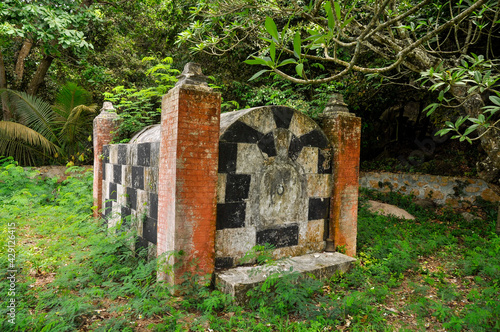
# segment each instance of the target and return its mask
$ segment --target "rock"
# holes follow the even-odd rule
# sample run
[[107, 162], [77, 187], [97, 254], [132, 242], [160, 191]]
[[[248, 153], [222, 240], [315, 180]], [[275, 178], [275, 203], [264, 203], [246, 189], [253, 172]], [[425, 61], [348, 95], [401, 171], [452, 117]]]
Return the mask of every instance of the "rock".
[[436, 204], [431, 200], [427, 199], [415, 199], [414, 202], [414, 204], [428, 210], [433, 210], [436, 208]]
[[410, 214], [406, 211], [393, 205], [388, 204], [375, 201], [371, 200], [368, 201], [369, 206], [368, 210], [373, 213], [375, 213], [386, 216], [392, 215], [400, 219], [413, 220], [416, 218]]
[[462, 213], [461, 214], [466, 221], [470, 222], [477, 219], [483, 219], [479, 217], [472, 214], [468, 212], [464, 212]]

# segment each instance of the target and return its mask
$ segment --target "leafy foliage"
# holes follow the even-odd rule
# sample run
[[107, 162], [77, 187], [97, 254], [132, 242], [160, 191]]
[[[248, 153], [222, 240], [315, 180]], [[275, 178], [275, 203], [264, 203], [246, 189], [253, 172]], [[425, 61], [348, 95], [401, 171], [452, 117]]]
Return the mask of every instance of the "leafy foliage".
[[89, 102], [90, 98], [85, 90], [73, 83], [67, 83], [61, 90], [57, 97], [57, 104], [53, 107], [41, 99], [22, 92], [7, 90], [11, 97], [15, 101], [13, 111], [18, 117], [19, 123], [10, 121], [0, 121], [0, 135], [2, 139], [0, 143], [0, 155], [13, 156], [24, 165], [32, 165], [49, 160], [57, 160], [77, 162], [82, 162], [91, 155], [90, 134], [92, 130], [92, 122], [95, 112], [96, 106], [87, 106], [79, 103]]
[[180, 73], [178, 70], [171, 67], [173, 59], [168, 57], [160, 61], [153, 57], [147, 57], [142, 60], [144, 62], [152, 62], [155, 64], [145, 72], [152, 77], [156, 86], [138, 90], [137, 88], [126, 88], [123, 86], [114, 87], [113, 93], [104, 93], [106, 100], [113, 102], [115, 107], [119, 110], [120, 123], [115, 140], [122, 142], [126, 142], [132, 138], [133, 134], [139, 131], [146, 126], [159, 123], [161, 108], [161, 97], [177, 82], [176, 75]]
[[[427, 71], [422, 72], [423, 85], [428, 82], [433, 84], [428, 88], [432, 91], [439, 91], [438, 102], [429, 104], [424, 110], [429, 117], [439, 107], [457, 108], [464, 104], [473, 102], [473, 98], [480, 98], [481, 95], [488, 96], [490, 104], [481, 108], [481, 112], [475, 116], [466, 115], [458, 117], [455, 122], [449, 121], [445, 122], [445, 128], [440, 130], [435, 134], [442, 136], [450, 133], [454, 133], [453, 138], [472, 143], [473, 140], [478, 140], [490, 131], [495, 132], [500, 132], [500, 120], [497, 113], [500, 109], [500, 92], [497, 88], [498, 81], [500, 80], [500, 74], [494, 70], [494, 66], [491, 61], [486, 61], [484, 56], [472, 54], [472, 56], [466, 56], [466, 60], [462, 60], [460, 66], [449, 68], [445, 70], [441, 64], [435, 68], [431, 68]], [[449, 92], [453, 90], [462, 90], [462, 92], [453, 94]], [[462, 133], [461, 128], [466, 123], [470, 123]], [[472, 137], [475, 131], [480, 131], [476, 137]]]

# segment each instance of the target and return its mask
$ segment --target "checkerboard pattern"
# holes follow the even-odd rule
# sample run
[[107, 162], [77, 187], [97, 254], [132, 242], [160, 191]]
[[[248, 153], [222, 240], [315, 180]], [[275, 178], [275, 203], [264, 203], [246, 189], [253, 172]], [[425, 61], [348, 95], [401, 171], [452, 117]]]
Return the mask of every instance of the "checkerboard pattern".
[[[216, 245], [216, 268], [224, 268], [234, 266], [243, 255], [255, 245], [272, 244], [275, 248], [274, 253], [276, 257], [301, 255], [310, 252], [323, 250], [330, 202], [332, 169], [331, 164], [331, 149], [328, 139], [316, 123], [306, 116], [288, 107], [270, 106], [223, 114], [221, 120], [221, 134], [219, 144], [218, 191]], [[271, 226], [259, 211], [263, 200], [261, 184], [267, 165], [278, 162], [282, 164], [298, 173], [298, 182], [303, 183], [302, 195], [299, 190], [300, 200], [295, 203], [303, 207], [303, 211], [290, 215], [290, 219]], [[287, 213], [282, 210], [281, 215]]]
[[159, 152], [159, 142], [151, 143], [104, 145], [103, 150], [103, 178], [102, 182], [103, 192], [103, 210], [102, 215], [108, 222], [109, 227], [120, 225], [120, 229], [137, 229], [136, 248], [145, 247], [149, 249], [151, 254], [156, 254], [155, 247], [157, 240], [158, 196], [157, 192]]

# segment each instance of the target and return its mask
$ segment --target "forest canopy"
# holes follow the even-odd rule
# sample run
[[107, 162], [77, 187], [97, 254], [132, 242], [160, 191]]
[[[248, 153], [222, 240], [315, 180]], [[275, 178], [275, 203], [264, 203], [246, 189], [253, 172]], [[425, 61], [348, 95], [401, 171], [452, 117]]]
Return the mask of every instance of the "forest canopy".
[[[319, 0], [307, 1], [220, 0], [178, 1], [167, 0], [51, 1], [31, 1], [7, 0], [0, 3], [0, 83], [3, 121], [27, 125], [16, 106], [16, 97], [5, 89], [16, 91], [54, 103], [58, 92], [69, 82], [75, 83], [90, 93], [92, 100], [85, 105], [100, 104], [104, 100], [127, 100], [117, 109], [127, 126], [122, 130], [127, 136], [158, 119], [159, 97], [146, 91], [162, 91], [169, 86], [173, 76], [188, 61], [202, 62], [213, 86], [222, 92], [224, 99], [223, 110], [229, 110], [266, 104], [286, 104], [314, 116], [321, 112], [333, 92], [342, 92], [354, 111], [365, 120], [366, 145], [379, 152], [395, 141], [412, 140], [429, 134], [433, 125], [443, 129], [439, 134], [450, 135], [464, 142], [480, 141], [485, 154], [481, 170], [493, 170], [489, 177], [493, 180], [500, 162], [498, 126], [500, 98], [497, 86], [499, 75], [497, 56], [499, 41], [500, 7], [497, 0], [447, 1], [370, 0], [348, 1]], [[418, 120], [406, 124], [410, 130], [400, 130], [404, 109], [410, 103], [418, 103]], [[399, 126], [382, 135], [385, 125], [378, 122], [397, 118], [388, 127]], [[88, 158], [80, 151], [57, 155]], [[423, 119], [430, 115], [432, 126]], [[157, 80], [163, 74], [167, 81]], [[161, 60], [172, 59], [168, 65]], [[56, 125], [55, 136], [61, 132]]]

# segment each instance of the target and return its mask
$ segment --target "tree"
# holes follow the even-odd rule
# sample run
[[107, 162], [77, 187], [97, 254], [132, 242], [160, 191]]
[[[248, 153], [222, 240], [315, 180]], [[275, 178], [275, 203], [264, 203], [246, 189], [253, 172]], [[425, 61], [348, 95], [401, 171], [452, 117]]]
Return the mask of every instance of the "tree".
[[[24, 90], [31, 95], [35, 95], [42, 83], [54, 59], [59, 56], [65, 50], [71, 51], [75, 56], [80, 56], [93, 47], [85, 39], [86, 28], [90, 22], [96, 19], [95, 13], [83, 1], [57, 0], [42, 0], [36, 1], [4, 0], [0, 5], [0, 65], [0, 89]], [[9, 106], [8, 95], [4, 93], [2, 97], [3, 120], [10, 120], [11, 112]]]
[[[472, 53], [483, 54], [486, 60], [495, 58], [495, 46], [499, 42], [500, 4], [497, 0], [460, 0], [447, 2], [436, 0], [392, 0], [376, 1], [372, 0], [344, 1], [324, 0], [302, 1], [257, 0], [219, 1], [203, 0], [193, 12], [193, 16], [200, 18], [179, 36], [180, 41], [190, 43], [193, 51], [221, 55], [233, 50], [243, 43], [252, 43], [260, 49], [246, 63], [264, 66], [253, 78], [269, 72], [299, 84], [315, 84], [335, 81], [352, 72], [357, 71], [381, 80], [396, 80], [420, 88], [417, 80], [422, 72], [438, 68], [443, 72], [461, 65]], [[486, 95], [493, 92], [492, 85], [483, 90], [465, 88], [466, 99], [462, 90], [452, 86], [447, 91], [460, 101], [464, 113], [477, 120], [484, 111], [484, 101], [490, 102]], [[500, 135], [484, 135], [482, 144], [489, 157], [489, 163], [500, 170]], [[492, 76], [498, 75], [498, 68], [493, 66], [490, 71]], [[444, 84], [436, 90], [446, 89]], [[479, 65], [475, 71], [479, 73]]]

